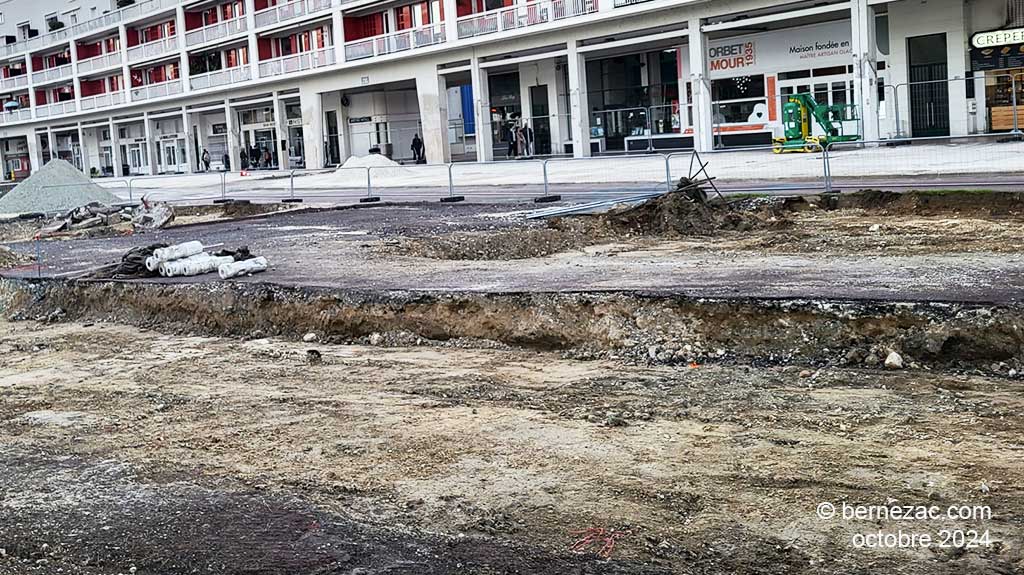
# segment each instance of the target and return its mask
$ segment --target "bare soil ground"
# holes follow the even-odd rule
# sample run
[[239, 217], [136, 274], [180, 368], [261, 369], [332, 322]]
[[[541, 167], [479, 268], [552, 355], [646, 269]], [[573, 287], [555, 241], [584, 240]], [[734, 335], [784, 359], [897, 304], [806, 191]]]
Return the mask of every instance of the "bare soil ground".
[[[914, 370], [762, 368], [748, 365], [628, 366], [612, 361], [578, 361], [547, 353], [501, 348], [381, 347], [181, 336], [110, 324], [0, 323], [0, 514], [0, 573], [142, 574], [507, 573], [949, 573], [1015, 573], [1024, 568], [1021, 544], [1024, 383], [1002, 377]], [[992, 516], [983, 520], [892, 521], [823, 520], [815, 512], [821, 502], [867, 505], [988, 505]], [[851, 543], [855, 534], [902, 531], [933, 534], [955, 527], [989, 532], [991, 545], [968, 549], [858, 549]], [[607, 559], [597, 555], [605, 540], [580, 533], [592, 527], [616, 534]]]
[[680, 251], [715, 252], [753, 252], [773, 254], [910, 255], [981, 252], [1018, 253], [1024, 246], [1024, 195], [1013, 193], [994, 193], [959, 191], [895, 193], [866, 191], [841, 197], [839, 209], [825, 210], [825, 199], [815, 196], [794, 200], [762, 198], [729, 199], [728, 206], [695, 207], [679, 195], [668, 196], [637, 208], [622, 209], [601, 215], [568, 216], [544, 222], [534, 222], [522, 229], [496, 231], [480, 230], [402, 239], [401, 244], [383, 246], [382, 252], [430, 258], [462, 260], [525, 259], [609, 244], [613, 253], [652, 248], [664, 254]]

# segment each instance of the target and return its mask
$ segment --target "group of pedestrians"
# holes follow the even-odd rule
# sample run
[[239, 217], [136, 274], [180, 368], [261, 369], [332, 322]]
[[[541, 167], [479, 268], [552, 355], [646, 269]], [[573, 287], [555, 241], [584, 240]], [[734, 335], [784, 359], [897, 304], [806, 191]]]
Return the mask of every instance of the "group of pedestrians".
[[532, 129], [528, 124], [516, 118], [505, 123], [503, 138], [508, 143], [507, 156], [511, 158], [520, 157], [529, 157], [533, 155], [534, 134]]
[[243, 146], [239, 153], [241, 169], [244, 170], [248, 169], [269, 168], [275, 164], [274, 157], [270, 149], [264, 146], [260, 147], [253, 145], [247, 149]]

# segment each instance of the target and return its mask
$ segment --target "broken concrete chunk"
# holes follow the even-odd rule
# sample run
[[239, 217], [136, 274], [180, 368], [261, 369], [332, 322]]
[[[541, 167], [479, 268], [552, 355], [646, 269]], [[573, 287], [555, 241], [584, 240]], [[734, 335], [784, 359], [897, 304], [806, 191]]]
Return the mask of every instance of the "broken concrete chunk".
[[890, 369], [903, 369], [903, 360], [900, 354], [892, 350], [888, 355], [885, 360], [884, 364], [885, 368]]
[[132, 216], [132, 222], [135, 227], [145, 229], [160, 229], [172, 222], [175, 216], [173, 208], [171, 205], [165, 202], [150, 202], [144, 201], [135, 210]]

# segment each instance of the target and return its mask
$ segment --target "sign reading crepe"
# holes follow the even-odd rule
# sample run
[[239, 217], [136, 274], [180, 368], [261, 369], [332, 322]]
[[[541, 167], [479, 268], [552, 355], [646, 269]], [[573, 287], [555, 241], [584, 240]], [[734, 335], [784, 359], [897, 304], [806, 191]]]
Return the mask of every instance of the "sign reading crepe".
[[997, 30], [977, 33], [972, 36], [971, 40], [972, 46], [980, 49], [1015, 44], [1024, 43], [1024, 28], [1014, 28], [1016, 29]]

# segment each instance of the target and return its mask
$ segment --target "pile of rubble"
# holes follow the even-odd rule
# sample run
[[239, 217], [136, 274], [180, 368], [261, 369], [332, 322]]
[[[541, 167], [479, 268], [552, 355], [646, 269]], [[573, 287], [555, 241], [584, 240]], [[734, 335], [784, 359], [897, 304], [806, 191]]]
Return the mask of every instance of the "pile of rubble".
[[171, 245], [158, 243], [147, 246], [133, 248], [124, 254], [120, 262], [102, 267], [91, 272], [90, 277], [98, 279], [132, 279], [154, 277], [173, 277], [194, 276], [217, 272], [222, 280], [267, 271], [268, 265], [266, 258], [253, 255], [245, 245], [233, 251], [225, 249], [210, 253], [200, 240]]
[[174, 208], [164, 202], [149, 202], [144, 199], [137, 208], [112, 206], [98, 202], [91, 202], [55, 217], [38, 230], [36, 237], [43, 238], [79, 232], [95, 233], [99, 231], [126, 234], [139, 230], [161, 229], [174, 220]]
[[662, 236], [666, 237], [710, 235], [721, 231], [744, 231], [761, 228], [782, 228], [790, 223], [781, 211], [769, 206], [759, 209], [743, 209], [719, 198], [709, 202], [707, 193], [703, 186], [708, 180], [699, 181], [684, 177], [679, 182], [675, 190], [656, 197], [636, 206], [613, 210], [596, 216], [594, 225], [606, 233], [640, 236]]

